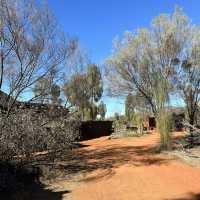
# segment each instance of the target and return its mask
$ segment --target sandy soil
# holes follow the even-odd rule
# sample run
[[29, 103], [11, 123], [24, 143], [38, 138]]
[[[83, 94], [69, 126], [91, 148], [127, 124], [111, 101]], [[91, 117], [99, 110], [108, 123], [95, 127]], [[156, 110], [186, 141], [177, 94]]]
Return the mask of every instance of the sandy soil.
[[[200, 199], [200, 169], [191, 166], [165, 154], [159, 154], [155, 153], [155, 149], [158, 144], [159, 136], [155, 133], [138, 138], [129, 138], [109, 140], [105, 137], [94, 140], [86, 141], [82, 143], [82, 147], [76, 152], [80, 159], [80, 165], [76, 168], [82, 170], [86, 175], [77, 186], [70, 191], [70, 195], [62, 195], [62, 199], [68, 199], [79, 200], [150, 200], [196, 200]], [[69, 184], [62, 181], [62, 186], [63, 190], [68, 190]]]

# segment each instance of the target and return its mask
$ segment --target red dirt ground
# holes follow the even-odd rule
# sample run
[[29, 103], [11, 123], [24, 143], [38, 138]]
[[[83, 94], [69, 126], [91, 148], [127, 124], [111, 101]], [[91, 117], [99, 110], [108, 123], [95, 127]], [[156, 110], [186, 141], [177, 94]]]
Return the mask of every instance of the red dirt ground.
[[88, 169], [86, 178], [73, 190], [71, 194], [74, 200], [196, 200], [200, 199], [200, 169], [188, 165], [164, 154], [155, 154], [155, 147], [158, 143], [160, 137], [155, 133], [139, 138], [129, 138], [108, 140], [108, 138], [104, 137], [99, 139], [87, 141], [81, 143], [86, 146], [81, 148], [78, 153], [82, 159], [87, 160]]

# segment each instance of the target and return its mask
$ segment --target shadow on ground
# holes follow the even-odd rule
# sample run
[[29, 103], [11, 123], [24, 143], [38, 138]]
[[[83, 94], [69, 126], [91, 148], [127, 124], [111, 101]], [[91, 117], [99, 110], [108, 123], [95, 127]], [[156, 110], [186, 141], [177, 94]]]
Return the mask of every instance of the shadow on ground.
[[200, 193], [189, 193], [187, 198], [186, 196], [184, 199], [184, 197], [182, 198], [166, 199], [167, 200], [200, 200]]
[[96, 170], [103, 170], [98, 176], [84, 180], [86, 181], [95, 180], [93, 179], [109, 178], [115, 174], [115, 169], [121, 166], [126, 164], [130, 165], [134, 167], [143, 166], [158, 165], [167, 164], [171, 159], [168, 158], [156, 153], [158, 147], [154, 145], [154, 146], [150, 145], [144, 146], [122, 146], [118, 144], [111, 145], [107, 145], [98, 147], [94, 149], [89, 147], [90, 146], [84, 147], [81, 144], [81, 148], [76, 149], [71, 155], [65, 156], [59, 164], [56, 164], [55, 168], [64, 172], [64, 174], [73, 175], [80, 173], [85, 173], [92, 172]]
[[5, 200], [46, 200], [44, 199], [53, 200], [61, 200], [63, 199], [63, 195], [66, 195], [72, 191], [62, 191], [56, 192], [49, 189], [46, 189], [44, 185], [35, 183], [36, 184], [33, 184], [23, 188], [23, 190], [17, 191], [16, 192], [0, 193], [0, 199]]
[[59, 192], [48, 189], [46, 185], [41, 183], [40, 179], [41, 173], [40, 169], [37, 167], [25, 165], [22, 165], [18, 163], [12, 162], [13, 163], [9, 162], [3, 161], [5, 162], [0, 162], [0, 199], [3, 200], [46, 200], [44, 199], [52, 200], [61, 200], [63, 199], [63, 195], [70, 193], [70, 190], [62, 191], [59, 190]]
[[[128, 143], [122, 140], [109, 140], [104, 137], [97, 140], [83, 142], [75, 144], [72, 151], [68, 151], [64, 154], [58, 154], [53, 156], [57, 158], [54, 162], [44, 160], [38, 160], [41, 166], [45, 166], [47, 174], [53, 172], [53, 177], [63, 176], [63, 178], [71, 180], [74, 176], [93, 172], [97, 170], [101, 170], [98, 176], [91, 178], [87, 179], [87, 181], [104, 178], [109, 178], [115, 174], [115, 169], [119, 167], [127, 164], [133, 167], [145, 166], [156, 165], [166, 165], [173, 159], [158, 153], [159, 146], [158, 141], [159, 143], [158, 137], [148, 137], [143, 141], [144, 138], [141, 138], [141, 143], [139, 138], [138, 142]], [[174, 142], [178, 140], [184, 136], [182, 135], [174, 136]]]

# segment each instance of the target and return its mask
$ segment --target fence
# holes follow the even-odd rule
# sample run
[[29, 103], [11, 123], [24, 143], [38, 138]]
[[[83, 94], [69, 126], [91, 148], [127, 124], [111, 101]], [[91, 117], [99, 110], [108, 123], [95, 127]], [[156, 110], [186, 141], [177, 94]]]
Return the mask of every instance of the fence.
[[81, 124], [80, 132], [81, 138], [81, 140], [87, 140], [96, 138], [104, 136], [108, 136], [112, 134], [113, 130], [112, 123], [113, 125], [113, 121], [83, 121]]

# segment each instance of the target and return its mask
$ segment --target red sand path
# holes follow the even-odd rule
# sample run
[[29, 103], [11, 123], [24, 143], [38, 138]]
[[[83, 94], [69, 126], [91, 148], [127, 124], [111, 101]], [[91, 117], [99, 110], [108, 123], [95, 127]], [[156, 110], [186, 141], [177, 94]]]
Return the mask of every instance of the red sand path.
[[108, 140], [106, 137], [81, 143], [88, 146], [82, 148], [78, 153], [88, 166], [88, 172], [86, 177], [75, 190], [72, 191], [72, 196], [74, 200], [156, 200], [195, 200], [200, 199], [200, 169], [188, 165], [163, 154], [154, 154], [154, 148], [157, 143], [159, 138], [157, 134], [154, 133], [140, 138], [131, 138]]

